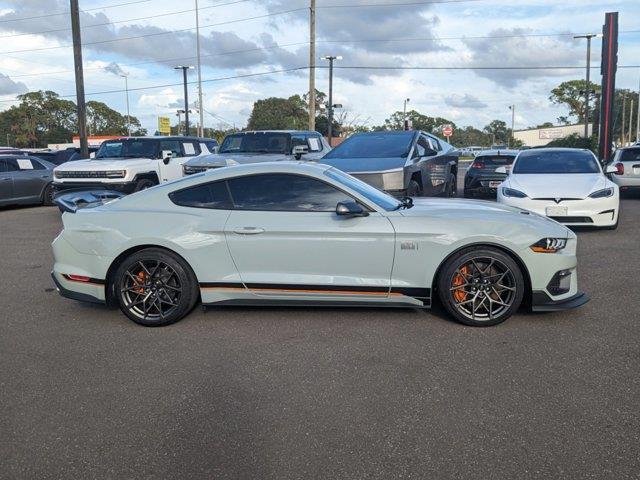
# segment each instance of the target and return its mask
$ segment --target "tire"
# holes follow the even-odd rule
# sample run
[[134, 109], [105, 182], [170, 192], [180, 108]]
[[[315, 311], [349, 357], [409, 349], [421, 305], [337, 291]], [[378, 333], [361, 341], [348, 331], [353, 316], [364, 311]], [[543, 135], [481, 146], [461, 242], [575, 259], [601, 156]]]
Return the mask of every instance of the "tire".
[[526, 286], [522, 271], [515, 261], [508, 255], [497, 249], [489, 247], [471, 247], [458, 252], [445, 262], [441, 270], [437, 282], [438, 293], [441, 303], [450, 315], [458, 321], [468, 326], [492, 326], [504, 322], [517, 310], [522, 302]]
[[407, 187], [406, 192], [407, 196], [412, 197], [419, 197], [423, 196], [423, 193], [421, 185], [415, 180], [411, 179]]
[[141, 325], [152, 327], [165, 326], [179, 321], [189, 313], [197, 302], [199, 290], [195, 275], [187, 263], [174, 253], [156, 248], [149, 248], [134, 253], [125, 259], [118, 267], [111, 282], [112, 290], [121, 311], [131, 320]]
[[45, 188], [43, 192], [42, 200], [42, 204], [45, 206], [54, 206], [53, 197], [55, 193], [52, 184], [48, 184]]
[[158, 183], [150, 179], [143, 178], [143, 179], [138, 180], [135, 187], [134, 192], [137, 192], [151, 187], [156, 185]]
[[457, 180], [455, 175], [451, 174], [449, 178], [449, 179], [446, 192], [446, 196], [450, 198], [456, 197], [457, 195]]

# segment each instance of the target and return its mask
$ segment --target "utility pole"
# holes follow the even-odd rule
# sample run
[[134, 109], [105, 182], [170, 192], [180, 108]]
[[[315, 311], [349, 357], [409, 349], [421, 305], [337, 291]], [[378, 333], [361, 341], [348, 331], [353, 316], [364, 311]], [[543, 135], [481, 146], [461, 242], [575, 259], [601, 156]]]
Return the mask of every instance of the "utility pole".
[[639, 80], [638, 97], [637, 113], [636, 124], [636, 142], [640, 144], [640, 82]]
[[309, 115], [308, 128], [311, 132], [315, 130], [316, 93], [315, 84], [315, 79], [316, 31], [316, 0], [310, 0], [310, 21], [309, 19], [310, 33], [309, 60]]
[[177, 70], [182, 70], [183, 74], [184, 95], [185, 109], [184, 107], [185, 113], [185, 135], [188, 136], [189, 134], [189, 109], [188, 98], [187, 75], [187, 70], [195, 68], [192, 66], [177, 66], [173, 68]]
[[623, 94], [622, 116], [621, 131], [621, 146], [625, 147], [625, 130], [626, 108], [626, 95]]
[[514, 140], [514, 133], [515, 113], [515, 106], [514, 104], [509, 106], [509, 108], [511, 111], [512, 116], [511, 121], [511, 135], [508, 137], [507, 146], [509, 148], [513, 138]]
[[[630, 100], [629, 116], [628, 137], [628, 142], [631, 143], [633, 142], [632, 137], [632, 131], [633, 113], [634, 101], [632, 97]], [[640, 102], [640, 97], [639, 100]]]
[[203, 137], [204, 135], [204, 121], [203, 98], [202, 87], [201, 64], [200, 39], [199, 22], [199, 13], [198, 0], [195, 0], [196, 31], [196, 47], [197, 61], [198, 83], [198, 101], [199, 119], [198, 136]]
[[70, 0], [70, 6], [74, 60], [78, 122], [78, 130], [80, 141], [80, 153], [83, 158], [89, 158], [86, 124], [86, 111], [83, 72], [82, 52], [78, 0]]
[[589, 106], [590, 96], [592, 92], [590, 84], [590, 68], [591, 46], [591, 42], [592, 38], [597, 37], [601, 37], [603, 34], [587, 34], [583, 35], [579, 35], [572, 37], [575, 39], [581, 39], [583, 38], [587, 40], [586, 69], [586, 85], [584, 93], [585, 97], [584, 124], [584, 137], [588, 139], [589, 133]]
[[131, 129], [130, 114], [129, 101], [128, 80], [128, 74], [121, 74], [120, 76], [124, 78], [125, 80], [126, 101], [127, 121], [127, 127], [128, 135], [130, 138], [131, 134]]
[[331, 147], [332, 134], [332, 130], [333, 114], [334, 106], [332, 97], [333, 85], [333, 61], [342, 59], [342, 56], [323, 56], [322, 58], [329, 61], [329, 92], [327, 109], [328, 111], [328, 142]]

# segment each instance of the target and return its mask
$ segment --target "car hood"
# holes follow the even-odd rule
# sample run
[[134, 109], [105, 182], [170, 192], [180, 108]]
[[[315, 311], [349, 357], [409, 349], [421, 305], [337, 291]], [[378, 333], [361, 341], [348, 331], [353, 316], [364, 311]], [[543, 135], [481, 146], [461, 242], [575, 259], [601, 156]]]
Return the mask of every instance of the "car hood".
[[513, 174], [507, 178], [506, 183], [509, 187], [523, 192], [530, 198], [587, 198], [591, 192], [601, 189], [606, 188], [608, 180], [601, 174], [560, 174], [556, 175], [540, 174]]
[[365, 158], [327, 158], [325, 157], [320, 160], [320, 163], [332, 166], [347, 173], [370, 172], [384, 171], [394, 169], [403, 168], [406, 162], [406, 158], [402, 157]]
[[66, 162], [56, 167], [56, 171], [85, 171], [108, 170], [121, 170], [127, 167], [144, 166], [156, 161], [148, 158], [103, 158], [101, 159], [93, 159], [79, 160]]
[[458, 199], [420, 198], [413, 198], [414, 206], [409, 209], [402, 210], [401, 215], [408, 217], [435, 217], [456, 223], [468, 221], [475, 223], [480, 222], [493, 222], [497, 227], [501, 225], [510, 226], [520, 225], [543, 230], [547, 236], [555, 236], [565, 238], [571, 238], [575, 235], [567, 228], [559, 223], [544, 216], [518, 208], [500, 204], [490, 201]]
[[247, 153], [220, 153], [216, 154], [206, 155], [189, 160], [188, 165], [191, 166], [210, 166], [243, 164], [263, 162], [269, 162], [289, 160], [293, 157], [289, 155], [281, 154]]

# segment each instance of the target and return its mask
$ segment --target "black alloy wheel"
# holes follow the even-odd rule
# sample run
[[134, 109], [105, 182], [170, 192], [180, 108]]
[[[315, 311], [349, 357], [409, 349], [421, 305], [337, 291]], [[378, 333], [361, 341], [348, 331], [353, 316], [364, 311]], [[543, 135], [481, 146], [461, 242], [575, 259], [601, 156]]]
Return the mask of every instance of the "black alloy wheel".
[[410, 197], [419, 197], [423, 196], [423, 193], [421, 185], [417, 181], [412, 179], [407, 186], [406, 195]]
[[164, 326], [175, 322], [183, 318], [194, 306], [198, 298], [198, 286], [194, 275], [189, 267], [178, 257], [170, 252], [157, 249], [147, 249], [135, 253], [124, 261], [119, 267], [115, 274], [113, 288], [121, 310], [126, 315], [135, 322], [147, 326]]
[[499, 250], [491, 248], [472, 248], [461, 252], [448, 261], [442, 271], [438, 282], [439, 296], [446, 310], [459, 321], [469, 326], [489, 326], [499, 324], [511, 316], [519, 307], [523, 298], [525, 287], [523, 275], [519, 267], [513, 259]]
[[156, 184], [153, 180], [147, 179], [141, 179], [136, 183], [135, 190], [133, 191], [137, 192], [155, 186]]
[[53, 206], [54, 204], [53, 200], [55, 193], [54, 189], [52, 184], [48, 184], [50, 185], [47, 185], [43, 192], [42, 204], [45, 206]]
[[457, 179], [455, 175], [451, 174], [448, 181], [446, 197], [452, 198], [457, 196]]

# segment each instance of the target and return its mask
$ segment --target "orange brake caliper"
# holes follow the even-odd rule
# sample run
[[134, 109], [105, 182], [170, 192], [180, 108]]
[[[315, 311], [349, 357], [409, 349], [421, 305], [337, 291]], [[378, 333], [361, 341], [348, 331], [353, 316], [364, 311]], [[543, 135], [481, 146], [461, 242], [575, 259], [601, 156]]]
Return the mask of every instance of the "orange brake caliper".
[[136, 276], [136, 286], [139, 288], [135, 288], [133, 291], [138, 294], [143, 294], [144, 292], [144, 285], [146, 277], [146, 273], [144, 271], [140, 271]]
[[[469, 266], [464, 266], [457, 275], [453, 278], [453, 287], [463, 286], [466, 282], [464, 275], [466, 276], [469, 275]], [[453, 291], [455, 292], [453, 294], [455, 300], [459, 303], [465, 301], [468, 295], [463, 289], [460, 288]]]

